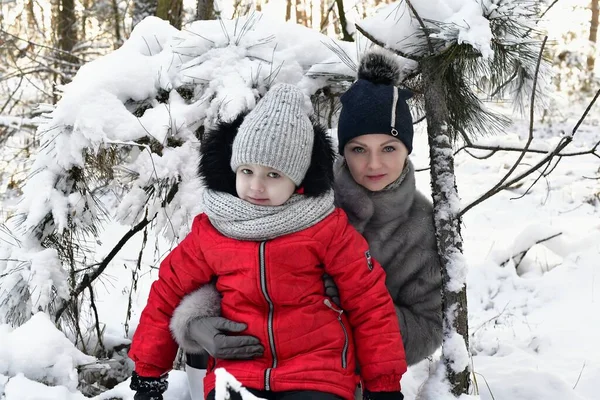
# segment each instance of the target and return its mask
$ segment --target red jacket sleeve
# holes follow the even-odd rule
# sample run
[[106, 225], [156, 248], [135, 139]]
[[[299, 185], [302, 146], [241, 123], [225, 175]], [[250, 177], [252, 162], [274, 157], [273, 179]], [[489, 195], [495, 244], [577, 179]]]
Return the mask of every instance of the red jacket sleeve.
[[178, 347], [171, 334], [169, 325], [173, 312], [184, 296], [210, 281], [213, 272], [205, 260], [200, 247], [200, 221], [203, 216], [196, 216], [192, 226], [192, 230], [176, 248], [172, 250], [160, 265], [158, 279], [152, 284], [147, 304], [141, 315], [140, 322], [134, 334], [129, 354], [130, 358], [135, 362], [135, 370], [140, 376], [149, 377], [158, 377], [171, 370], [175, 359]]
[[347, 313], [353, 332], [362, 379], [366, 389], [372, 392], [399, 391], [401, 377], [407, 369], [403, 344], [398, 321], [393, 303], [385, 284], [385, 272], [378, 262], [371, 258], [366, 240], [350, 225], [344, 212], [339, 210], [339, 217], [334, 231], [332, 240], [328, 247], [325, 262], [325, 270], [334, 280], [339, 290], [342, 307]]

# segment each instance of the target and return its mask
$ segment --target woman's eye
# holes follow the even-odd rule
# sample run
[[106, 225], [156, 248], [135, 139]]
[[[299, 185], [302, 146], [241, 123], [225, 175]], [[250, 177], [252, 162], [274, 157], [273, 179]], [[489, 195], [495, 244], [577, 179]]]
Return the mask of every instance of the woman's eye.
[[386, 152], [391, 152], [395, 151], [395, 148], [392, 146], [388, 146], [384, 147], [383, 151]]
[[280, 176], [281, 175], [275, 172], [271, 172], [267, 175], [271, 178], [279, 178]]
[[252, 171], [249, 169], [242, 169], [241, 171], [242, 173], [247, 175], [252, 174]]
[[365, 151], [365, 149], [361, 147], [356, 146], [358, 147], [353, 147], [351, 151], [357, 153], [364, 153]]

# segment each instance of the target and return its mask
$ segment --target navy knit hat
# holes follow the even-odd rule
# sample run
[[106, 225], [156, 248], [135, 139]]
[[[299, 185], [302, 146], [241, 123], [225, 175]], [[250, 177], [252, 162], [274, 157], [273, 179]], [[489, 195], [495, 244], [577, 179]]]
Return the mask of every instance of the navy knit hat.
[[344, 146], [351, 140], [356, 137], [367, 134], [388, 134], [399, 139], [407, 147], [409, 155], [412, 151], [413, 131], [412, 117], [406, 100], [412, 97], [412, 92], [395, 86], [400, 76], [400, 68], [393, 56], [382, 50], [371, 50], [361, 58], [358, 73], [358, 79], [341, 97], [342, 108], [340, 113], [338, 125], [338, 134], [339, 152], [343, 155]]

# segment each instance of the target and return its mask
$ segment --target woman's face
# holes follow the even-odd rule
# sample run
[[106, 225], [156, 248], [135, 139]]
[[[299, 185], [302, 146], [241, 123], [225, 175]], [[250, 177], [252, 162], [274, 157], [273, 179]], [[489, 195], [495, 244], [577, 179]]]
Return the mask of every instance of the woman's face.
[[408, 153], [406, 146], [398, 139], [386, 134], [369, 134], [358, 136], [347, 143], [344, 148], [344, 157], [354, 180], [360, 185], [371, 191], [380, 191], [388, 185], [398, 179], [403, 170]]

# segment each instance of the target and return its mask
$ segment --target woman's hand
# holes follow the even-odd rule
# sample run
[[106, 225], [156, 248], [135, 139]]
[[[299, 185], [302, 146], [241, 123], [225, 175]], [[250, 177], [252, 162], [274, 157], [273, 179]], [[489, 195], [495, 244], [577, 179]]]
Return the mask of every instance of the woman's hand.
[[327, 274], [324, 274], [322, 278], [324, 283], [325, 289], [325, 295], [331, 299], [338, 307], [341, 307], [338, 288], [337, 287], [332, 277]]

